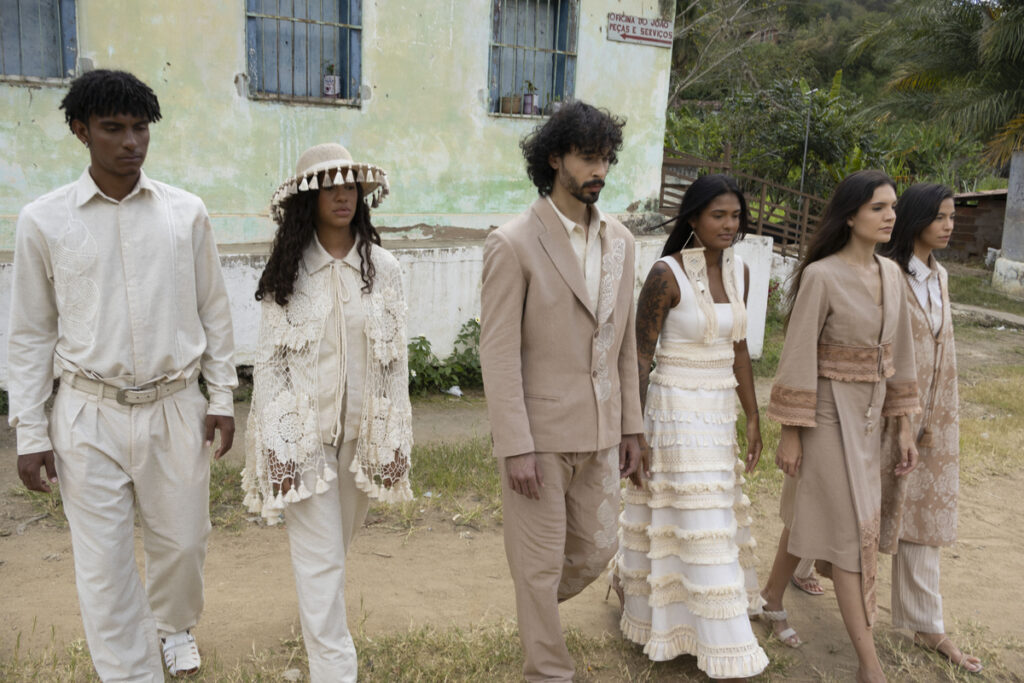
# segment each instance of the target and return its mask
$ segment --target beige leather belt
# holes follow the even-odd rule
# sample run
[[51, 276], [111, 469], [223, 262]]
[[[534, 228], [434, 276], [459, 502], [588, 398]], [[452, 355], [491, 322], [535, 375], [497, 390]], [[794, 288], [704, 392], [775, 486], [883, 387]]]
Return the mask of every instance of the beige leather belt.
[[158, 401], [186, 388], [189, 383], [188, 379], [182, 378], [173, 381], [141, 386], [117, 387], [89, 378], [66, 371], [61, 374], [61, 382], [74, 389], [93, 394], [101, 398], [114, 400], [119, 404], [127, 406], [152, 403]]

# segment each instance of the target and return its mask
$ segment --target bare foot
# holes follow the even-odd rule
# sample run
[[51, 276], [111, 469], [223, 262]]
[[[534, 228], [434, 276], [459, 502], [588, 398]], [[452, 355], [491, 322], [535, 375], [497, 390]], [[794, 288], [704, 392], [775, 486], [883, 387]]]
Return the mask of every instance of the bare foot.
[[958, 666], [971, 673], [979, 673], [983, 668], [980, 659], [972, 655], [968, 655], [962, 652], [953, 641], [951, 641], [945, 633], [936, 634], [916, 633], [914, 637], [914, 643], [924, 648], [937, 652], [942, 655], [954, 665]]
[[880, 668], [875, 671], [866, 673], [861, 669], [858, 670], [855, 676], [855, 681], [858, 683], [888, 683], [883, 671]]
[[817, 576], [813, 574], [806, 577], [798, 577], [795, 575], [791, 577], [792, 584], [800, 590], [813, 596], [818, 596], [823, 595], [825, 591], [819, 582]]

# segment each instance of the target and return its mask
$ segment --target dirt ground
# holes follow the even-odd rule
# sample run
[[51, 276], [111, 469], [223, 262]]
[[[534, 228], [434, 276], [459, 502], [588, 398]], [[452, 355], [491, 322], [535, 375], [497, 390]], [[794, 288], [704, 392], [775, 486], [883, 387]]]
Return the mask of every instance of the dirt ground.
[[[505, 559], [500, 527], [468, 530], [435, 513], [409, 533], [371, 524], [355, 540], [348, 567], [349, 626], [372, 635], [427, 624], [437, 627], [471, 625], [509, 619], [514, 613], [512, 588]], [[1024, 514], [1019, 504], [1024, 475], [1017, 472], [962, 489], [959, 542], [943, 551], [942, 566], [947, 629], [956, 634], [958, 623], [995, 639], [1015, 638], [1015, 644], [997, 650], [1004, 672], [987, 680], [1022, 680], [1024, 657], [1019, 640], [1024, 631], [1021, 584], [1024, 550], [1019, 540]], [[83, 636], [75, 590], [69, 533], [45, 520], [27, 523], [35, 513], [24, 499], [12, 494], [18, 485], [12, 436], [7, 429], [0, 442], [0, 516], [0, 658], [11, 658], [19, 638], [21, 655], [45, 649], [53, 637], [58, 645]], [[196, 632], [201, 648], [229, 666], [256, 650], [275, 647], [299, 629], [285, 529], [247, 526], [239, 534], [216, 529], [210, 539], [206, 571], [207, 600], [203, 619]], [[788, 668], [788, 680], [852, 680], [856, 665], [828, 582], [826, 597], [811, 597], [794, 590], [786, 593], [791, 622], [807, 642], [800, 650], [786, 652], [793, 664]], [[483, 402], [441, 399], [414, 405], [416, 437], [419, 443], [488, 433]], [[617, 605], [605, 600], [605, 583], [599, 582], [562, 607], [563, 623], [593, 635], [617, 632]], [[776, 498], [755, 499], [755, 536], [760, 542], [759, 576], [766, 577], [780, 529]], [[880, 568], [879, 636], [893, 636], [889, 623], [889, 562], [885, 555]], [[998, 343], [994, 346], [973, 344], [959, 354], [962, 369], [998, 354]], [[242, 435], [238, 433], [231, 459], [240, 460]], [[767, 396], [767, 384], [759, 383], [762, 397]]]

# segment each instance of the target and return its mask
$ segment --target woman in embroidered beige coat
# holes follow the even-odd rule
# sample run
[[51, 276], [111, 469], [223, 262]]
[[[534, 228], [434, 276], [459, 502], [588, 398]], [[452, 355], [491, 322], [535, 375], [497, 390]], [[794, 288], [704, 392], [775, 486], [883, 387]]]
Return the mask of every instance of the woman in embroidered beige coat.
[[369, 218], [369, 200], [375, 205], [387, 191], [386, 173], [375, 165], [354, 162], [346, 149], [336, 143], [313, 146], [300, 157], [295, 177], [285, 181], [274, 196], [271, 210], [279, 226], [272, 251], [256, 292], [263, 306], [254, 375], [254, 390], [246, 437], [245, 504], [273, 525], [284, 512], [298, 596], [299, 612], [313, 683], [356, 681], [356, 652], [347, 627], [344, 599], [346, 551], [365, 517], [370, 497], [391, 503], [412, 498], [408, 477], [412, 440], [405, 333], [406, 308], [399, 264], [381, 245]]
[[778, 637], [792, 646], [800, 644], [795, 632], [788, 627], [781, 599], [801, 556], [823, 560], [822, 572], [833, 579], [839, 607], [859, 661], [858, 680], [885, 681], [873, 644], [871, 626], [875, 616], [875, 583], [880, 514], [879, 467], [882, 417], [899, 417], [901, 457], [897, 472], [902, 475], [912, 470], [917, 458], [907, 416], [919, 409], [912, 342], [900, 270], [893, 262], [874, 254], [875, 245], [889, 239], [895, 217], [895, 183], [881, 171], [859, 171], [841, 181], [830, 200], [807, 253], [792, 277], [786, 336], [767, 414], [783, 425], [775, 462], [787, 473], [781, 508], [785, 523], [771, 575], [762, 594], [766, 601], [764, 612]]
[[983, 668], [978, 658], [964, 654], [945, 634], [939, 585], [939, 548], [955, 543], [957, 530], [957, 503], [959, 483], [959, 444], [957, 368], [946, 270], [935, 259], [932, 251], [945, 248], [953, 231], [954, 203], [952, 190], [939, 184], [914, 184], [901, 195], [892, 240], [881, 250], [903, 269], [903, 287], [912, 326], [922, 414], [913, 417], [910, 423], [920, 451], [920, 467], [904, 478], [891, 474], [898, 456], [897, 424], [887, 419], [883, 435], [881, 551], [894, 555], [892, 563], [892, 625], [915, 632], [915, 643], [937, 651], [953, 663], [975, 674]]

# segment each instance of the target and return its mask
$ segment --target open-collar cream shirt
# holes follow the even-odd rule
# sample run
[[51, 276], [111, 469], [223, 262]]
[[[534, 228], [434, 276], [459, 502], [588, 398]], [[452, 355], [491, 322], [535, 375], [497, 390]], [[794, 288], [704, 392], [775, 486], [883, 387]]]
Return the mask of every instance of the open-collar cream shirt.
[[232, 359], [233, 345], [231, 313], [211, 224], [203, 202], [193, 194], [141, 175], [135, 188], [119, 202], [103, 194], [86, 169], [76, 181], [40, 197], [22, 209], [17, 222], [9, 333], [9, 374], [10, 424], [17, 429], [18, 454], [51, 450], [44, 404], [52, 391], [54, 372], [66, 371], [120, 387], [193, 377], [201, 370], [210, 393], [209, 414], [233, 416], [232, 388], [238, 384]]
[[602, 239], [604, 234], [606, 223], [602, 214], [595, 204], [591, 204], [591, 218], [588, 229], [565, 216], [548, 196], [546, 198], [565, 228], [581, 269], [584, 275], [588, 294], [592, 304], [596, 307], [599, 295], [600, 285], [602, 254]]
[[[927, 264], [916, 255], [912, 255], [909, 265], [912, 274], [908, 281], [918, 301], [928, 316], [933, 334], [937, 334], [941, 328], [943, 317], [943, 306], [938, 269]], [[934, 258], [930, 257], [929, 261], [934, 263]]]
[[323, 442], [329, 444], [343, 443], [358, 437], [365, 381], [367, 345], [365, 333], [366, 318], [361, 297], [363, 284], [360, 272], [359, 239], [355, 242], [344, 258], [338, 260], [328, 252], [315, 236], [303, 253], [304, 266], [311, 275], [323, 268], [331, 268], [332, 306], [325, 324], [320, 346], [317, 366], [319, 425]]

